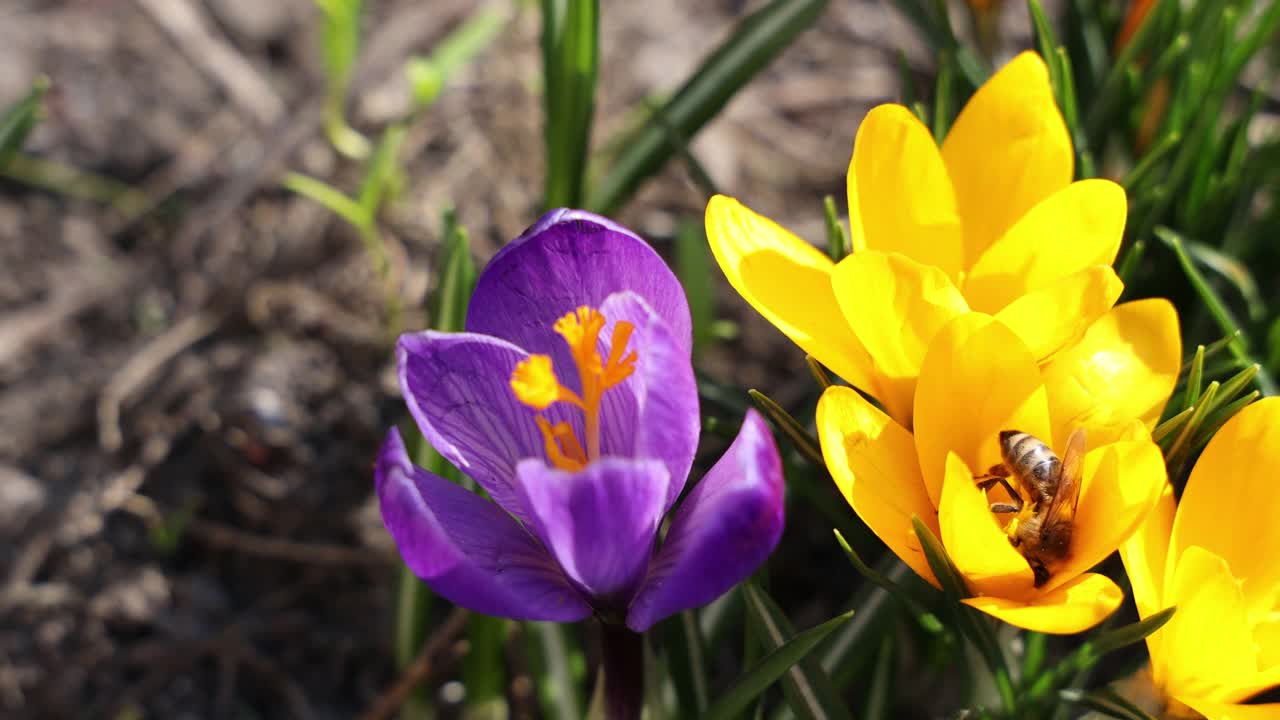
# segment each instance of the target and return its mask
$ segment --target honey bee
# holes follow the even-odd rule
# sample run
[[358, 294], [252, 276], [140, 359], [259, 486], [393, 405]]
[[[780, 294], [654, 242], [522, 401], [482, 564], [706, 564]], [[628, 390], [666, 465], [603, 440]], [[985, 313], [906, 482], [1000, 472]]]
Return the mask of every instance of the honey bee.
[[[1085, 430], [1078, 427], [1068, 438], [1065, 451], [1061, 459], [1046, 443], [1027, 433], [1015, 430], [1005, 430], [998, 433], [1002, 462], [975, 479], [984, 491], [999, 483], [1009, 493], [1012, 503], [991, 503], [993, 513], [1018, 513], [1006, 528], [1010, 542], [1027, 560], [1033, 572], [1035, 588], [1043, 586], [1050, 578], [1049, 566], [1065, 559], [1070, 553], [1073, 524], [1080, 493], [1085, 445]], [[1009, 483], [1010, 476], [1014, 478], [1021, 491]]]

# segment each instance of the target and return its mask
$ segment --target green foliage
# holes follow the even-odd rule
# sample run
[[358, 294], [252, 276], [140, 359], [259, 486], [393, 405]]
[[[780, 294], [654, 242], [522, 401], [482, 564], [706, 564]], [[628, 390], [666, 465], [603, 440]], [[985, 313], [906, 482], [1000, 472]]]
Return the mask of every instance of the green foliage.
[[823, 463], [822, 453], [819, 441], [810, 434], [799, 421], [769, 397], [754, 388], [747, 391], [755, 405], [777, 430], [788, 438], [797, 451], [816, 466], [822, 467]]
[[528, 658], [538, 702], [544, 717], [550, 720], [578, 720], [583, 717], [583, 701], [581, 685], [585, 672], [585, 661], [577, 639], [570, 627], [562, 624], [545, 622], [527, 622], [523, 625], [529, 648]]
[[716, 321], [716, 288], [709, 280], [715, 271], [712, 255], [701, 223], [683, 222], [678, 226], [675, 241], [675, 251], [674, 268], [679, 279], [686, 292], [693, 328], [693, 346], [695, 357], [715, 339]]
[[[824, 675], [803, 666], [804, 658], [827, 636], [849, 620], [854, 612], [850, 611], [799, 634], [792, 632], [789, 623], [769, 597], [748, 583], [743, 586], [752, 618], [751, 624], [771, 649], [743, 673], [731, 686], [702, 716], [708, 720], [729, 720], [735, 718], [780, 677], [789, 689], [788, 700], [803, 707], [803, 717], [823, 718], [848, 717], [848, 711], [823, 690], [819, 691]], [[808, 694], [800, 694], [802, 689]]]
[[710, 689], [707, 674], [707, 656], [706, 647], [695, 611], [689, 610], [680, 613], [663, 622], [659, 629], [664, 650], [665, 666], [665, 677], [669, 680], [674, 692], [677, 717], [680, 713], [700, 716], [706, 712], [709, 702]]
[[599, 0], [542, 0], [542, 42], [544, 77], [546, 172], [544, 191], [544, 208], [579, 207], [583, 204], [586, 166], [590, 142], [598, 59]]
[[[950, 65], [954, 77], [962, 78], [969, 92], [980, 86], [990, 74], [990, 69], [985, 61], [971, 48], [961, 42], [954, 32], [945, 0], [894, 0], [894, 5], [921, 33], [937, 51], [940, 59], [945, 59], [944, 64]], [[921, 122], [927, 122], [922, 115]]]
[[405, 134], [405, 127], [393, 124], [384, 132], [369, 164], [358, 194], [354, 198], [321, 180], [295, 172], [287, 173], [281, 184], [287, 188], [316, 202], [348, 222], [357, 231], [372, 266], [384, 283], [388, 334], [392, 338], [399, 334], [401, 321], [400, 292], [397, 278], [392, 271], [385, 241], [378, 226], [378, 215], [383, 205], [398, 193], [403, 182], [403, 175], [398, 163], [398, 153]]
[[405, 73], [414, 97], [415, 110], [423, 110], [433, 105], [454, 72], [468, 64], [494, 41], [508, 21], [508, 14], [494, 6], [485, 6], [478, 9], [434, 48], [429, 56], [412, 58], [406, 65]]
[[321, 35], [321, 46], [327, 83], [324, 123], [325, 130], [333, 146], [345, 156], [358, 159], [366, 157], [371, 149], [369, 140], [348, 125], [345, 116], [345, 104], [350, 81], [360, 50], [361, 17], [363, 10], [363, 0], [314, 0], [324, 19]]
[[511, 622], [505, 619], [474, 614], [468, 621], [467, 635], [468, 651], [463, 661], [462, 679], [467, 691], [466, 701], [472, 717], [506, 717], [505, 644]]
[[827, 4], [827, 0], [774, 0], [769, 4], [742, 20], [731, 36], [708, 56], [668, 101], [654, 113], [654, 118], [620, 145], [623, 149], [588, 198], [587, 205], [595, 211], [607, 214], [614, 212], [632, 195], [643, 181], [659, 171], [679, 149], [671, 140], [673, 133], [681, 138], [691, 138], [727, 104], [729, 99], [819, 17]]
[[31, 89], [25, 97], [0, 114], [0, 168], [4, 168], [19, 149], [36, 123], [42, 110], [43, 98], [49, 87], [48, 78], [38, 78], [32, 85]]
[[862, 576], [887, 592], [908, 607], [916, 621], [925, 632], [936, 633], [943, 632], [945, 628], [936, 615], [924, 608], [908, 593], [890, 578], [867, 565], [850, 545], [839, 530], [834, 530], [837, 541], [853, 566]]
[[[471, 61], [495, 39], [508, 20], [508, 14], [491, 5], [478, 9], [435, 47], [429, 56], [412, 58], [405, 66], [406, 79], [415, 100], [410, 116], [386, 126], [371, 154], [368, 140], [348, 127], [342, 113], [350, 77], [360, 49], [361, 0], [316, 0], [325, 17], [322, 35], [323, 57], [329, 83], [326, 104], [325, 127], [332, 143], [344, 155], [365, 161], [363, 178], [354, 197], [322, 180], [294, 172], [287, 173], [282, 182], [283, 186], [318, 203], [351, 225], [360, 237], [372, 266], [384, 282], [388, 338], [393, 339], [402, 329], [399, 277], [390, 264], [386, 242], [379, 224], [379, 215], [403, 190], [406, 180], [400, 152], [409, 128], [417, 114], [431, 107], [454, 73]], [[467, 252], [447, 253], [443, 256], [467, 265], [456, 267], [445, 264], [446, 272], [469, 270], [473, 285], [475, 268]], [[445, 242], [460, 232], [465, 246], [465, 230], [457, 227], [451, 210], [446, 215]], [[449, 303], [462, 303], [464, 313], [466, 301], [448, 295]], [[452, 304], [447, 312], [459, 312]]]
[[[811, 658], [804, 658], [791, 665], [781, 677], [785, 697], [788, 705], [800, 717], [823, 719], [851, 718], [850, 712], [838, 695], [825, 671]], [[777, 653], [789, 642], [797, 638], [797, 634], [783, 611], [772, 598], [754, 583], [749, 582], [742, 585], [746, 600], [748, 623], [752, 628], [752, 635], [768, 653]], [[854, 612], [850, 611], [819, 627], [829, 627], [843, 619], [847, 620]]]
[[1049, 702], [1056, 698], [1080, 672], [1092, 667], [1108, 654], [1140, 642], [1166, 624], [1173, 616], [1176, 608], [1168, 608], [1141, 621], [1115, 629], [1097, 632], [1052, 667], [1041, 673], [1024, 678], [1023, 688], [1019, 696], [1024, 705], [1034, 706]]
[[[442, 220], [442, 240], [437, 262], [442, 270], [432, 304], [433, 329], [456, 333], [464, 328], [468, 301], [474, 289], [477, 274], [466, 230], [457, 221], [455, 213], [451, 209], [444, 212]], [[417, 657], [426, 639], [431, 617], [431, 595], [429, 590], [405, 565], [400, 570], [400, 578], [395, 636], [396, 663], [399, 668], [404, 669]], [[496, 678], [497, 689], [486, 681], [473, 689], [469, 681], [468, 704], [491, 703], [501, 690], [502, 644], [505, 637], [505, 622], [474, 614], [468, 621], [468, 636], [472, 643], [472, 653], [464, 664], [464, 675], [477, 682], [486, 673]], [[406, 428], [413, 462], [430, 472], [475, 490], [474, 483], [436, 451], [415, 428]], [[414, 717], [426, 717], [426, 698], [419, 692], [408, 713]]]
[[851, 253], [852, 249], [850, 237], [837, 213], [836, 203], [832, 196], [826, 195], [823, 201], [824, 214], [826, 233], [826, 242], [829, 255], [834, 262], [838, 262]]

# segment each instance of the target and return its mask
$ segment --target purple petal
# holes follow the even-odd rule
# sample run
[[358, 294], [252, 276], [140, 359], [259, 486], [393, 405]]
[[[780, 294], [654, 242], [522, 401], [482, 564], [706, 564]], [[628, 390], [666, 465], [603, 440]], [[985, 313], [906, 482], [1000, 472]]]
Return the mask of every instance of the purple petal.
[[570, 585], [544, 547], [498, 506], [412, 464], [399, 433], [393, 428], [388, 434], [377, 460], [375, 475], [383, 520], [408, 567], [437, 593], [456, 604], [478, 612], [518, 619], [571, 622], [586, 617], [592, 611], [577, 591]]
[[678, 611], [707, 604], [750, 575], [776, 547], [784, 527], [783, 477], [778, 449], [764, 420], [753, 410], [749, 410], [739, 435], [724, 455], [689, 494], [675, 514], [672, 525], [626, 618], [628, 627], [641, 633], [658, 621]]
[[674, 503], [684, 486], [696, 451], [700, 428], [698, 396], [689, 348], [681, 346], [671, 333], [669, 326], [636, 294], [628, 291], [613, 294], [604, 301], [600, 309], [608, 321], [601, 337], [611, 338], [614, 324], [620, 320], [631, 322], [635, 328], [628, 346], [637, 353], [636, 371], [623, 384], [604, 393], [601, 412], [602, 446], [606, 455], [662, 460], [667, 465], [671, 480], [664, 511]]
[[660, 461], [602, 458], [576, 473], [555, 469], [538, 460], [526, 460], [517, 467], [518, 479], [533, 520], [528, 526], [540, 537], [567, 575], [596, 600], [597, 609], [624, 605], [643, 576], [652, 553], [667, 494], [668, 479], [666, 467]]
[[598, 308], [610, 294], [628, 289], [638, 294], [662, 317], [683, 347], [691, 347], [691, 319], [683, 288], [661, 258], [644, 240], [620, 225], [585, 211], [560, 209], [548, 212], [529, 230], [501, 250], [481, 272], [467, 313], [467, 330], [506, 339], [532, 353], [550, 353], [561, 373], [563, 344], [550, 328], [558, 318], [582, 305]]
[[[517, 462], [530, 457], [545, 458], [545, 448], [535, 420], [536, 411], [518, 402], [508, 383], [515, 365], [528, 354], [505, 341], [481, 335], [427, 331], [401, 336], [397, 345], [400, 383], [408, 406], [425, 437], [437, 451], [485, 489], [493, 500], [521, 519], [527, 519], [513, 488]], [[542, 413], [552, 422], [569, 421], [581, 436], [581, 412], [559, 404]]]

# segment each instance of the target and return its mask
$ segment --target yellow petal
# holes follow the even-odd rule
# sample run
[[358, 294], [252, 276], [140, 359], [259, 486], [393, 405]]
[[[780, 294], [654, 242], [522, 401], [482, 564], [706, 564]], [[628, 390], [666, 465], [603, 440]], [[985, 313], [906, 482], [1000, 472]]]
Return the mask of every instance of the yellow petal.
[[1123, 290], [1123, 284], [1110, 266], [1097, 265], [1050, 283], [1018, 298], [998, 312], [994, 317], [1017, 333], [1040, 364], [1049, 360], [1054, 354], [1080, 339], [1090, 326], [1110, 309]]
[[1074, 521], [1069, 557], [1059, 565], [1052, 568], [1053, 575], [1044, 590], [1050, 590], [1061, 583], [1092, 568], [1118, 549], [1122, 543], [1135, 534], [1154, 508], [1167, 484], [1165, 466], [1160, 449], [1153, 441], [1146, 440], [1119, 442], [1098, 448], [1088, 453], [1085, 459], [1083, 484]]
[[895, 419], [905, 426], [910, 426], [912, 402], [916, 381], [926, 349], [940, 328], [952, 318], [968, 310], [964, 299], [945, 274], [937, 268], [921, 264], [901, 254], [866, 251], [848, 256], [837, 265], [831, 279], [841, 311], [849, 326], [870, 355], [883, 380], [880, 393], [875, 396]]
[[1089, 429], [1090, 441], [1100, 445], [1110, 443], [1135, 418], [1143, 420], [1149, 430], [1153, 428], [1174, 388], [1181, 366], [1181, 345], [1177, 314], [1172, 305], [1165, 299], [1147, 299], [1117, 305], [1091, 326], [1079, 342], [1057, 354], [1044, 369], [1043, 375], [1056, 428], [1084, 426]]
[[1176, 559], [1167, 600], [1178, 608], [1171, 620], [1158, 632], [1168, 671], [1165, 681], [1166, 689], [1176, 697], [1199, 696], [1211, 697], [1255, 674], [1256, 662], [1252, 636], [1246, 623], [1244, 598], [1240, 587], [1225, 559], [1199, 546], [1189, 546]]
[[[1280, 688], [1280, 607], [1267, 619], [1254, 626], [1253, 635], [1258, 672], [1251, 677], [1242, 678], [1233, 686], [1223, 690], [1221, 699], [1237, 701], [1255, 697], [1260, 693]], [[1280, 703], [1267, 706], [1280, 709]]]
[[1171, 553], [1176, 557], [1185, 548], [1200, 546], [1223, 558], [1234, 576], [1243, 581], [1243, 591], [1251, 611], [1258, 616], [1273, 608], [1280, 579], [1280, 564], [1275, 561], [1275, 550], [1280, 547], [1280, 503], [1277, 499], [1277, 469], [1280, 465], [1280, 397], [1264, 398], [1245, 408], [1223, 426], [1209, 443], [1194, 467], [1183, 494], [1172, 532]]
[[863, 120], [858, 130], [847, 178], [848, 201], [853, 248], [859, 252], [866, 249], [901, 253], [921, 263], [938, 267], [953, 280], [957, 278], [963, 262], [962, 236], [951, 183], [937, 146], [930, 131], [904, 106], [888, 104], [875, 107]]
[[978, 474], [1000, 462], [998, 434], [1002, 430], [1019, 430], [1049, 439], [1050, 424], [1046, 397], [1035, 359], [1012, 331], [982, 313], [969, 313], [956, 317], [935, 336], [921, 366], [914, 405], [914, 431], [921, 472], [930, 496], [937, 505], [940, 500], [948, 452], [954, 452]]
[[861, 519], [892, 551], [918, 574], [936, 586], [936, 581], [912, 531], [912, 515], [918, 516], [936, 535], [938, 531], [936, 512], [925, 492], [914, 457], [912, 435], [850, 388], [834, 386], [824, 392], [817, 405], [816, 421], [825, 462], [838, 488]]
[[[1176, 508], [1176, 503], [1172, 485], [1165, 483], [1157, 503], [1138, 531], [1120, 546], [1120, 555], [1131, 584], [1133, 597], [1140, 617], [1144, 619], [1168, 606], [1164, 599], [1164, 581], [1170, 534], [1172, 529]], [[1146, 639], [1155, 681], [1160, 684], [1164, 677], [1164, 658], [1157, 633]]]
[[1258, 655], [1258, 669], [1263, 672], [1280, 673], [1280, 612], [1274, 612], [1267, 618], [1257, 623], [1254, 627], [1253, 633]]
[[839, 315], [830, 280], [833, 264], [826, 255], [768, 219], [755, 213], [734, 199], [717, 195], [708, 202], [705, 221], [707, 234], [714, 256], [731, 284], [753, 307], [804, 350], [850, 383], [874, 395], [878, 390], [875, 371], [865, 350]]
[[1280, 703], [1275, 703], [1256, 705], [1245, 705], [1221, 702], [1195, 697], [1179, 698], [1179, 700], [1201, 714], [1208, 720], [1280, 720]]
[[1011, 544], [1008, 536], [998, 524], [985, 494], [975, 483], [973, 471], [955, 453], [949, 453], [946, 460], [946, 474], [938, 513], [942, 541], [952, 561], [964, 576], [973, 594], [1024, 600], [1034, 595], [1033, 573], [1027, 561]]
[[994, 597], [976, 597], [962, 601], [1011, 625], [1038, 632], [1057, 634], [1069, 634], [1081, 632], [1098, 624], [1113, 612], [1123, 600], [1123, 593], [1108, 577], [1088, 572], [1049, 593], [1036, 596], [1033, 600], [1026, 602]]
[[1038, 55], [1025, 51], [993, 75], [972, 97], [961, 112], [942, 145], [942, 155], [952, 182], [964, 232], [966, 265], [970, 265], [1033, 206], [1069, 184], [1073, 175], [1072, 148], [1064, 121], [1055, 104], [1045, 64]]
[[964, 291], [973, 310], [994, 314], [1022, 295], [1095, 265], [1110, 265], [1118, 252], [1126, 220], [1127, 206], [1124, 189], [1110, 180], [1090, 179], [1074, 183], [1042, 200], [1021, 217], [1006, 233], [979, 257], [966, 277]]

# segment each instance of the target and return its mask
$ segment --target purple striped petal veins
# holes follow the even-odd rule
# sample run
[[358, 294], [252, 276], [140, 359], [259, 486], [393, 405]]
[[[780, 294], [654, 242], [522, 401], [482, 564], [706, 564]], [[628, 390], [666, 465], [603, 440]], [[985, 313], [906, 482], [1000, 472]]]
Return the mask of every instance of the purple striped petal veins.
[[407, 565], [439, 595], [476, 611], [519, 619], [574, 621], [594, 613], [641, 631], [674, 612], [710, 602], [752, 573], [776, 546], [783, 527], [783, 478], [777, 448], [764, 420], [750, 410], [736, 441], [676, 510], [667, 537], [659, 544], [661, 521], [682, 494], [697, 446], [700, 418], [691, 358], [691, 329], [688, 305], [678, 281], [653, 249], [630, 230], [582, 210], [554, 210], [496, 255], [478, 278], [464, 333], [421, 332], [402, 335], [397, 345], [399, 379], [408, 407], [428, 443], [487, 492], [488, 500], [411, 464], [399, 434], [391, 430], [376, 462], [376, 483], [384, 522]]

